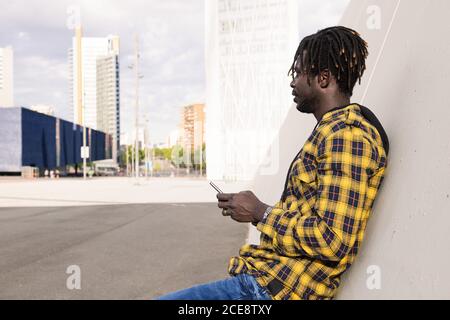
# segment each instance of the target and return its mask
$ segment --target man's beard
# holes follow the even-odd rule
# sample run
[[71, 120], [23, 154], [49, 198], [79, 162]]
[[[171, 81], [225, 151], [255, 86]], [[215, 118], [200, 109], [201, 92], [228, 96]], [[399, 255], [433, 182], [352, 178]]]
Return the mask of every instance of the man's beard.
[[299, 111], [303, 113], [313, 113], [315, 108], [314, 107], [314, 99], [310, 99], [298, 98], [298, 100], [296, 108]]

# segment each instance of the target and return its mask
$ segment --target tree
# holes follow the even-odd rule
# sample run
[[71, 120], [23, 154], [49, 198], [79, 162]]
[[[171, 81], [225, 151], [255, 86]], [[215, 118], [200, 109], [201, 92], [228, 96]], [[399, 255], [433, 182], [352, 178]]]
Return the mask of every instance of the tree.
[[205, 143], [204, 142], [202, 145], [202, 150], [200, 153], [200, 148], [196, 148], [198, 149], [191, 151], [191, 157], [192, 161], [191, 162], [193, 165], [195, 170], [200, 170], [200, 160], [202, 164], [202, 168], [203, 172], [206, 168], [205, 154], [206, 148]]

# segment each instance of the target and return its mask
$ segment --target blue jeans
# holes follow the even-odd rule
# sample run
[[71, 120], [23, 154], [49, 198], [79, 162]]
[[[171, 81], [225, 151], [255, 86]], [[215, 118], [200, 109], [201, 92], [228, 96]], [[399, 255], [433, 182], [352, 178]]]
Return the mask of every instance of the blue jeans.
[[241, 274], [224, 280], [217, 281], [195, 286], [190, 288], [178, 291], [156, 298], [156, 300], [271, 300], [271, 297], [267, 290], [259, 285], [253, 276], [245, 274]]

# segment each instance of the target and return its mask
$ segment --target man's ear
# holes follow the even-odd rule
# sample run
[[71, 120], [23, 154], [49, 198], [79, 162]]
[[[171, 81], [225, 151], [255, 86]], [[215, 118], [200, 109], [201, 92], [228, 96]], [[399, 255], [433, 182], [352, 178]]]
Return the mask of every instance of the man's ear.
[[330, 84], [331, 80], [331, 74], [328, 69], [327, 69], [320, 71], [320, 72], [318, 76], [318, 85], [323, 89], [327, 88]]

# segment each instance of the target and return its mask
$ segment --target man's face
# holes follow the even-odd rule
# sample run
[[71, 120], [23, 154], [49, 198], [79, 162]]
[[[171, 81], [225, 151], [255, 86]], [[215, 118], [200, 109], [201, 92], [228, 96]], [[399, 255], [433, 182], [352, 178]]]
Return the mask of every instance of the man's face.
[[317, 91], [315, 88], [317, 85], [314, 79], [310, 79], [310, 84], [308, 84], [306, 72], [302, 71], [302, 67], [300, 61], [298, 61], [295, 66], [294, 71], [294, 78], [291, 83], [291, 87], [293, 88], [292, 94], [294, 97], [294, 101], [297, 105], [297, 110], [303, 113], [312, 113], [315, 111], [317, 102]]

